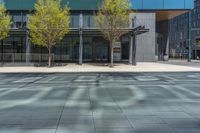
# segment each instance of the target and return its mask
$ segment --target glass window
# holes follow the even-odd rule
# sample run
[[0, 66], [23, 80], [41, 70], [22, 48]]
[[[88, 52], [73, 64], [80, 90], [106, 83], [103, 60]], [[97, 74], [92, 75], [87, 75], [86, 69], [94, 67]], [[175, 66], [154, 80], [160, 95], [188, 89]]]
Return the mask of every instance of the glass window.
[[91, 15], [90, 23], [90, 27], [94, 28], [97, 27], [95, 19], [95, 18], [94, 14], [92, 17]]
[[131, 0], [131, 8], [138, 9], [192, 9], [194, 5], [193, 6], [194, 1], [192, 0]]
[[79, 26], [79, 15], [72, 15], [71, 18], [70, 27], [73, 28], [78, 28]]
[[4, 4], [4, 0], [0, 0], [0, 4]]
[[142, 5], [143, 1], [142, 3], [142, 0], [131, 0], [131, 8], [138, 9], [142, 9], [143, 6]]
[[92, 60], [92, 38], [84, 37], [83, 40], [84, 41], [83, 44], [83, 59], [86, 60]]
[[83, 18], [83, 27], [87, 28], [90, 27], [90, 15], [84, 15]]
[[78, 60], [79, 58], [79, 42], [80, 40], [79, 39], [81, 38], [77, 37], [73, 37], [73, 40], [70, 44], [72, 48], [72, 60]]
[[185, 8], [188, 9], [192, 9], [194, 6], [194, 1], [192, 0], [185, 0]]
[[23, 13], [19, 14], [11, 14], [12, 23], [11, 28], [25, 28], [26, 26], [26, 24], [28, 20], [27, 14], [21, 14]]
[[184, 9], [185, 7], [185, 5], [184, 0], [164, 0], [164, 8], [167, 9]]
[[83, 27], [86, 28], [93, 28], [97, 27], [95, 19], [95, 16], [93, 15], [84, 15], [83, 18]]
[[13, 24], [12, 22], [12, 28], [21, 28], [22, 26], [22, 16], [20, 15], [14, 15], [12, 16], [12, 20]]
[[146, 9], [163, 9], [163, 3], [164, 5], [163, 0], [143, 0], [143, 8]]
[[28, 19], [28, 15], [22, 15], [22, 28], [25, 28], [27, 25]]
[[64, 38], [61, 42], [60, 41], [58, 45], [57, 43], [54, 47], [55, 60], [60, 61], [67, 61], [72, 59], [72, 51], [73, 53], [72, 48], [72, 38], [70, 37], [64, 37]]

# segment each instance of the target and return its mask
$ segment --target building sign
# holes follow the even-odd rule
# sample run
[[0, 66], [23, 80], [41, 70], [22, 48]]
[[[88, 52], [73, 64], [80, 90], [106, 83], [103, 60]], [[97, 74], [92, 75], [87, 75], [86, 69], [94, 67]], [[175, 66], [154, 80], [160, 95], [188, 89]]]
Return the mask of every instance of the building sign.
[[117, 42], [114, 44], [113, 51], [113, 60], [116, 61], [121, 61], [121, 42]]

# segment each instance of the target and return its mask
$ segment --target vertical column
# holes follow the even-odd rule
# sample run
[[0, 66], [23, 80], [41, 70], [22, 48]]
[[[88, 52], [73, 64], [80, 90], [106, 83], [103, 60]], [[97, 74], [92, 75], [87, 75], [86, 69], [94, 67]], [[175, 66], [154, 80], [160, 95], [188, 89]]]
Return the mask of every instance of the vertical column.
[[28, 36], [29, 32], [27, 30], [26, 37], [26, 63], [30, 63], [30, 50], [31, 52], [30, 44], [30, 40]]
[[190, 51], [192, 51], [191, 46], [191, 11], [189, 12], [188, 23], [188, 62], [191, 62], [191, 56], [192, 52]]
[[164, 55], [164, 61], [168, 61], [169, 59], [169, 34], [167, 37], [166, 47]]
[[79, 17], [79, 34], [80, 38], [79, 47], [79, 65], [82, 65], [83, 61], [83, 14], [81, 13]]
[[136, 35], [134, 33], [132, 40], [133, 43], [132, 52], [133, 50], [132, 55], [132, 65], [136, 65], [136, 43], [137, 45], [136, 39]]
[[133, 46], [133, 35], [130, 36], [129, 49], [129, 64], [132, 64], [132, 54], [133, 50], [132, 52]]
[[133, 65], [136, 65], [136, 41], [135, 37], [136, 37], [135, 33], [136, 33], [134, 30], [134, 28], [136, 24], [136, 17], [135, 15], [132, 19], [131, 27], [131, 31], [130, 44], [129, 60], [129, 63]]
[[16, 62], [15, 61], [15, 56], [16, 44], [13, 36], [12, 38], [12, 63]]

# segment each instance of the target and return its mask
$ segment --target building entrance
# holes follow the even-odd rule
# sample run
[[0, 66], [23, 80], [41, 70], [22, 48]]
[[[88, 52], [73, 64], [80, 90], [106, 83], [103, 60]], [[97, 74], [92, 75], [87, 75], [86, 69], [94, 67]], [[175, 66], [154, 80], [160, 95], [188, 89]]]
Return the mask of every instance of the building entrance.
[[93, 61], [108, 61], [109, 55], [109, 47], [108, 42], [106, 42], [103, 38], [99, 37], [94, 37], [93, 40]]
[[129, 59], [129, 46], [130, 48], [129, 43], [129, 37], [125, 36], [123, 38], [122, 36], [121, 43], [122, 41], [121, 46], [121, 59], [126, 61], [127, 60]]

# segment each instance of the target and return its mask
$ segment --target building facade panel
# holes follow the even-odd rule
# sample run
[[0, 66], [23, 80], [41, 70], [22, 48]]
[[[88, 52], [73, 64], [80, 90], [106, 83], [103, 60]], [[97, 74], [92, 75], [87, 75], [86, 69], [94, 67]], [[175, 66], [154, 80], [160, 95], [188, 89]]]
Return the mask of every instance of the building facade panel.
[[145, 28], [149, 29], [149, 32], [139, 35], [136, 38], [136, 44], [137, 48], [136, 56], [136, 60], [140, 62], [151, 62], [156, 60], [155, 55], [155, 45], [156, 33], [155, 28], [156, 18], [156, 14], [152, 12], [153, 13], [135, 13], [131, 14], [131, 15], [132, 18], [136, 18], [136, 27], [141, 25], [145, 26]]
[[[193, 7], [193, 1], [191, 0], [130, 0], [132, 6], [129, 8], [133, 9], [142, 10], [163, 9], [192, 9]], [[101, 4], [102, 0], [62, 0], [62, 6], [68, 5], [70, 6], [72, 10], [98, 10], [99, 5]], [[34, 3], [38, 0], [3, 0], [8, 10], [33, 10], [34, 8]], [[82, 4], [84, 3], [90, 3], [88, 4]]]
[[132, 9], [145, 10], [160, 9], [166, 9], [164, 10], [169, 9], [192, 9], [193, 7], [193, 1], [191, 0], [131, 0], [132, 4]]

